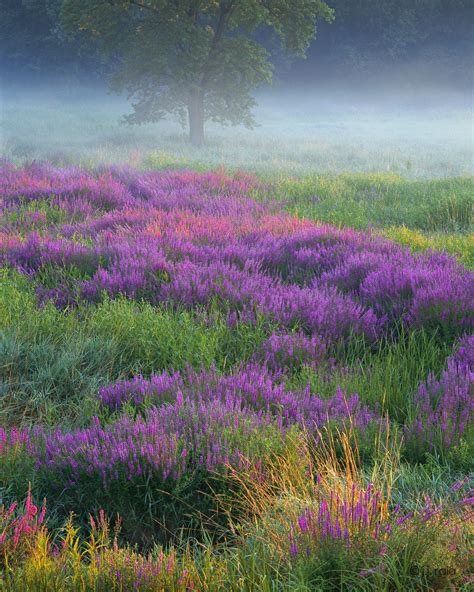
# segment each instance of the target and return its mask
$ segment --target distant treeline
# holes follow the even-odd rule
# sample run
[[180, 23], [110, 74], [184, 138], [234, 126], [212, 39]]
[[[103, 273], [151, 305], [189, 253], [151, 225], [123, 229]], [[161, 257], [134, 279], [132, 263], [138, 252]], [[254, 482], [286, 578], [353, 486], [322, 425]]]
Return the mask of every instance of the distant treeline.
[[330, 4], [335, 10], [337, 19], [329, 26], [321, 27], [319, 39], [319, 48], [324, 54], [359, 65], [372, 60], [397, 60], [415, 57], [420, 54], [426, 57], [430, 54], [438, 56], [464, 52], [471, 43], [473, 31], [474, 4], [472, 0], [331, 0]]
[[[431, 61], [446, 69], [461, 69], [472, 60], [474, 4], [472, 0], [326, 0], [335, 11], [335, 20], [332, 24], [321, 23], [318, 36], [309, 51], [308, 58], [304, 64], [294, 63], [287, 71], [286, 79], [292, 72], [310, 74], [313, 68], [340, 68], [355, 71], [368, 70], [380, 64], [396, 65], [415, 59]], [[80, 39], [73, 41], [64, 34], [59, 17], [62, 0], [0, 0], [0, 66], [3, 73], [21, 77], [69, 76], [93, 78], [102, 76], [105, 66], [89, 44], [84, 48]], [[275, 57], [277, 65], [284, 66], [285, 58], [276, 52]], [[272, 41], [263, 30], [258, 34], [272, 46]]]
[[60, 13], [62, 0], [0, 0], [0, 68], [3, 75], [22, 79], [35, 79], [60, 77], [87, 78], [100, 75], [102, 67], [98, 55], [89, 47], [86, 51], [79, 41], [72, 41], [64, 32], [60, 23]]

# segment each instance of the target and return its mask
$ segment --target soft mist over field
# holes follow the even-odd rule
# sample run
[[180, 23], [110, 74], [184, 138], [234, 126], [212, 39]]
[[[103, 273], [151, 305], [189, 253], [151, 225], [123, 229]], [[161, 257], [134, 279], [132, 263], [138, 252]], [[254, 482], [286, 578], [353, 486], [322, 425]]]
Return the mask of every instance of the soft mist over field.
[[208, 123], [205, 147], [197, 150], [189, 144], [186, 131], [173, 119], [158, 123], [132, 126], [121, 123], [121, 117], [131, 111], [127, 101], [98, 88], [56, 84], [41, 88], [23, 85], [3, 85], [1, 100], [1, 153], [14, 161], [46, 159], [58, 164], [81, 163], [88, 165], [124, 162], [161, 167], [200, 163], [276, 173], [353, 172], [392, 172], [411, 177], [438, 177], [470, 174], [473, 166], [472, 107], [470, 94], [464, 90], [437, 89], [432, 85], [420, 89], [413, 80], [397, 85], [376, 84], [372, 79], [369, 87], [357, 87], [343, 82], [289, 89], [280, 85], [257, 94], [257, 106], [254, 111], [258, 126], [253, 130]]

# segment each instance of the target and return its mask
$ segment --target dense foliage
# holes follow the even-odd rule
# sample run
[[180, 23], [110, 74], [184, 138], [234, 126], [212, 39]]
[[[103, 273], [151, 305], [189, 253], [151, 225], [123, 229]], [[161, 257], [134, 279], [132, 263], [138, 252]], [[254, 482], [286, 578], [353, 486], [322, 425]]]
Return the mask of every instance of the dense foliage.
[[427, 63], [434, 62], [443, 68], [450, 66], [459, 68], [458, 75], [462, 75], [462, 67], [467, 68], [466, 57], [473, 48], [470, 28], [473, 12], [470, 0], [365, 0], [361, 1], [347, 0], [334, 0], [330, 3], [337, 15], [333, 26], [323, 28], [319, 48], [334, 65], [346, 63], [359, 71], [385, 63], [394, 64], [409, 60], [423, 59]]
[[61, 27], [59, 17], [62, 0], [0, 0], [0, 66], [4, 80], [18, 79], [39, 84], [58, 77], [67, 78], [75, 82], [79, 79], [97, 80], [98, 73], [103, 69], [96, 53], [90, 50], [86, 52], [80, 52], [80, 44], [69, 39]]

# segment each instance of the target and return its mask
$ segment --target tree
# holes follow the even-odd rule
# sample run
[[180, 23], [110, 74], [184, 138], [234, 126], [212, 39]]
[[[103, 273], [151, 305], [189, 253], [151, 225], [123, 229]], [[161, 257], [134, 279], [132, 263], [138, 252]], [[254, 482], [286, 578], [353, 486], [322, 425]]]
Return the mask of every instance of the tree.
[[132, 101], [133, 113], [125, 118], [130, 124], [156, 121], [171, 113], [177, 115], [184, 124], [188, 115], [190, 139], [195, 146], [204, 142], [204, 123], [208, 120], [235, 125], [241, 123], [251, 128], [254, 122], [250, 109], [256, 104], [250, 92], [261, 84], [272, 82], [272, 69], [269, 52], [256, 40], [257, 31], [265, 29], [273, 31], [287, 53], [303, 57], [310, 42], [315, 37], [317, 20], [321, 18], [330, 21], [333, 16], [332, 11], [323, 0], [63, 0], [61, 16], [63, 25], [70, 33], [87, 32], [98, 43], [102, 51], [114, 62], [115, 72], [111, 80], [112, 87], [119, 92], [126, 91]]

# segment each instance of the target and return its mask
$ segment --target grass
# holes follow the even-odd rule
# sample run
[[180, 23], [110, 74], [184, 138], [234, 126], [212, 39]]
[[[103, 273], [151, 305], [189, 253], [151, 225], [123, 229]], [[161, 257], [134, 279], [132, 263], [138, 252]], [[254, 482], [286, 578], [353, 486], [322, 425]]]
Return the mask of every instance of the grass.
[[382, 233], [386, 238], [407, 246], [414, 251], [425, 251], [429, 250], [446, 252], [450, 255], [455, 257], [464, 265], [470, 269], [474, 269], [474, 235], [472, 231], [467, 234], [442, 233], [440, 232], [434, 234], [426, 233], [416, 230], [411, 230], [405, 226], [383, 228]]
[[[427, 181], [407, 179], [395, 174], [349, 174], [345, 173], [336, 176], [322, 175], [310, 175], [299, 179], [291, 178], [284, 178], [277, 182], [276, 196], [283, 201], [289, 210], [299, 216], [332, 224], [362, 229], [373, 227], [379, 229], [392, 226], [404, 226], [411, 231], [435, 232], [468, 233], [472, 222], [473, 192], [473, 180], [469, 177], [460, 177], [445, 179], [435, 179]], [[409, 244], [416, 243], [416, 234], [404, 239]], [[432, 239], [431, 244], [443, 247], [444, 241]], [[397, 237], [397, 231], [392, 231], [392, 237]]]
[[50, 304], [42, 308], [37, 307], [33, 286], [21, 276], [2, 270], [0, 285], [0, 349], [1, 353], [0, 382], [3, 401], [0, 417], [2, 425], [34, 420], [49, 423], [68, 417], [87, 423], [92, 413], [97, 412], [96, 395], [99, 386], [140, 373], [146, 375], [167, 369], [182, 370], [189, 366], [199, 369], [215, 365], [222, 371], [250, 359], [256, 349], [271, 332], [271, 325], [262, 321], [255, 326], [240, 324], [234, 329], [229, 328], [222, 314], [174, 310], [168, 307], [157, 308], [145, 303], [136, 303], [126, 299], [107, 300], [95, 307], [84, 307], [69, 312], [60, 311]]

